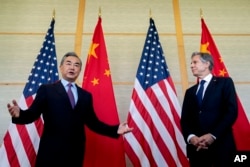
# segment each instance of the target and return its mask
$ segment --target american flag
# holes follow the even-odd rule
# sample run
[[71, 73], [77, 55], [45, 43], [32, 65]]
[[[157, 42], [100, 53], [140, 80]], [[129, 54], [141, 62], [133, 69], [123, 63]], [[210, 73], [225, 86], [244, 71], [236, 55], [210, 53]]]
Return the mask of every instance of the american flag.
[[158, 33], [152, 18], [150, 18], [150, 23], [140, 62], [137, 72], [128, 115], [128, 123], [129, 127], [134, 127], [133, 131], [125, 135], [125, 149], [128, 156], [135, 167], [154, 167], [158, 166], [163, 167], [172, 166], [179, 167], [185, 167], [189, 166], [185, 151], [185, 144], [180, 127], [180, 119], [181, 109], [171, 77], [167, 66], [162, 48], [159, 39]]
[[[43, 121], [41, 116], [40, 119], [31, 124], [23, 125], [16, 125], [11, 123], [4, 137], [2, 146], [0, 148], [0, 167], [32, 167], [34, 166], [39, 143], [41, 134], [43, 130]], [[58, 80], [59, 78], [57, 66], [56, 50], [55, 46], [54, 29], [55, 19], [54, 21], [54, 17], [51, 22], [41, 49], [35, 61], [22, 94], [19, 103], [20, 108], [27, 109], [32, 103], [38, 89], [41, 84], [52, 83]]]

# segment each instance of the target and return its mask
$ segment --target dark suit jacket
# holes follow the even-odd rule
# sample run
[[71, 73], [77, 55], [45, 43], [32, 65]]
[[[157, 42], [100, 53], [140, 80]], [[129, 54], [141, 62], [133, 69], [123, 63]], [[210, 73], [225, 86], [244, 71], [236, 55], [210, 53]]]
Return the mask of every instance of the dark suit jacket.
[[[202, 103], [201, 108], [199, 108], [196, 93], [199, 84], [197, 84], [186, 90], [186, 91], [183, 103], [181, 119], [181, 125], [184, 138], [186, 142], [189, 135], [194, 134], [198, 136], [201, 136], [205, 134], [210, 133], [216, 137], [215, 142], [210, 146], [208, 150], [212, 151], [211, 155], [215, 156], [219, 156], [221, 158], [229, 152], [233, 151], [235, 149], [235, 145], [232, 132], [232, 126], [235, 121], [237, 117], [237, 101], [235, 88], [233, 82], [231, 78], [219, 77], [213, 77], [210, 82], [205, 92]], [[193, 145], [187, 143], [187, 153], [188, 157], [192, 157], [192, 154], [198, 153]]]
[[95, 132], [112, 137], [118, 138], [117, 130], [119, 125], [109, 126], [98, 120], [97, 116], [95, 115], [92, 103], [92, 97], [90, 93], [77, 86], [78, 100], [74, 109], [72, 109], [68, 96], [61, 82], [55, 82], [57, 83], [46, 85], [41, 85], [37, 92], [37, 95], [29, 109], [20, 112], [20, 118], [12, 118], [12, 123], [23, 124], [30, 123], [39, 118], [42, 113], [44, 121], [44, 129], [41, 138], [36, 161], [36, 167], [62, 167], [67, 166], [78, 167], [82, 167], [82, 163], [84, 154], [85, 134], [84, 129], [84, 125], [86, 125]]

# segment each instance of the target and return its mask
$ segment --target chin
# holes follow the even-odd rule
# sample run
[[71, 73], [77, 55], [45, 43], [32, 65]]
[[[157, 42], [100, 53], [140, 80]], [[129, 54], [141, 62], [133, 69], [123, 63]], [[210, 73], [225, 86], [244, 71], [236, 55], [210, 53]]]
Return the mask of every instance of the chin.
[[200, 76], [197, 74], [193, 74], [193, 76], [198, 77]]

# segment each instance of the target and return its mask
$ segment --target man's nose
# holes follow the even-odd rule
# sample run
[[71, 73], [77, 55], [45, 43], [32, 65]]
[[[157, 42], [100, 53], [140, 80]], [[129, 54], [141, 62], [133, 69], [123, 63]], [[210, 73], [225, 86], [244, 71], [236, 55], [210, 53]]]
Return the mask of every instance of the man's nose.
[[74, 64], [70, 65], [70, 69], [74, 69], [74, 65], [72, 65]]

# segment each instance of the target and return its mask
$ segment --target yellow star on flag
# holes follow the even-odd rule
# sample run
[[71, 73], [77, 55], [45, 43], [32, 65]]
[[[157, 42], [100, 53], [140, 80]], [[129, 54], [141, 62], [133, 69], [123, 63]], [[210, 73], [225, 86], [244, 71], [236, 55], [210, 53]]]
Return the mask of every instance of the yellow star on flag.
[[99, 84], [99, 79], [95, 78], [91, 81], [94, 87], [96, 85]]
[[209, 53], [211, 52], [207, 49], [209, 45], [208, 41], [207, 43], [203, 44], [201, 44], [200, 49], [201, 52], [205, 53]]
[[97, 56], [95, 50], [99, 45], [98, 43], [92, 43], [89, 50], [88, 57], [88, 63], [91, 55], [92, 56], [97, 59]]
[[223, 63], [223, 61], [222, 57], [219, 57], [220, 62]]
[[226, 73], [227, 73], [225, 69], [219, 71], [219, 75], [224, 77]]
[[105, 74], [108, 78], [111, 74], [110, 70], [105, 69], [104, 76]]

